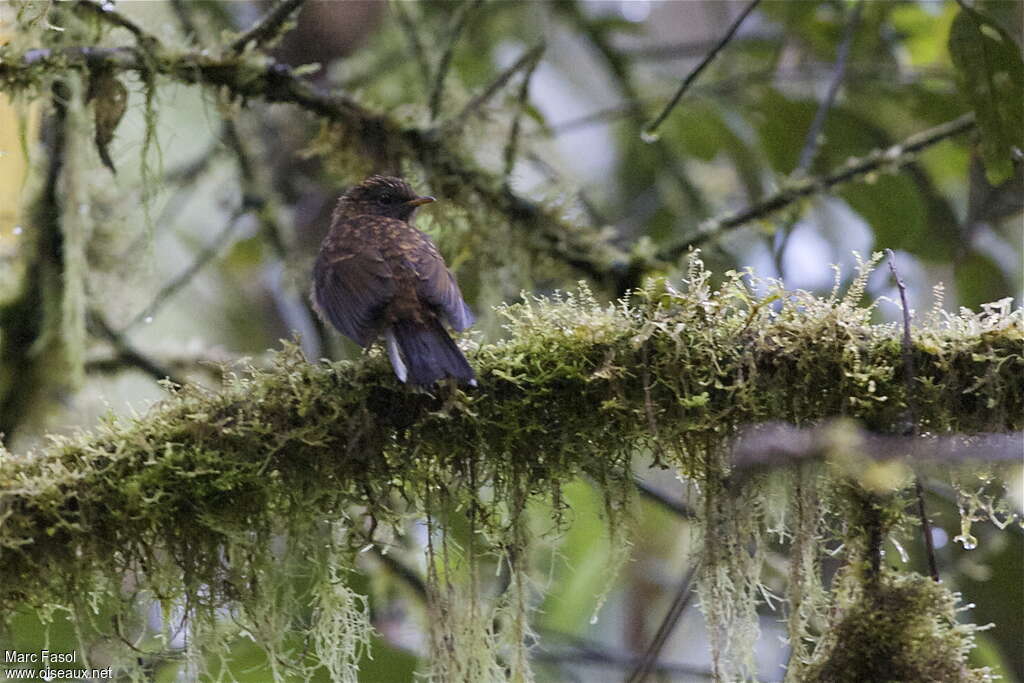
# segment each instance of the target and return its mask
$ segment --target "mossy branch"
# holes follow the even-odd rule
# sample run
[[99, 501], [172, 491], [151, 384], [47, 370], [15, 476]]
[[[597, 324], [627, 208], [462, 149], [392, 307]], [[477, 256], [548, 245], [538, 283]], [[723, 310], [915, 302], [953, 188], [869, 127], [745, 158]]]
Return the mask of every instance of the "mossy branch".
[[[803, 424], [834, 417], [855, 418], [874, 431], [887, 432], [906, 418], [899, 327], [869, 324], [870, 311], [848, 301], [787, 292], [778, 312], [756, 301], [741, 277], [735, 274], [717, 293], [706, 289], [706, 274], [697, 274], [686, 294], [655, 284], [639, 293], [632, 305], [600, 306], [586, 294], [529, 302], [507, 308], [509, 339], [470, 352], [481, 386], [468, 394], [441, 386], [435, 395], [412, 392], [395, 381], [385, 359], [375, 352], [356, 362], [310, 363], [294, 345], [286, 345], [268, 370], [249, 370], [214, 393], [193, 387], [175, 391], [142, 418], [102, 424], [94, 433], [59, 439], [28, 455], [5, 454], [0, 464], [0, 605], [24, 599], [59, 600], [69, 578], [149, 566], [159, 554], [175, 559], [191, 584], [211, 587], [203, 599], [224, 600], [231, 595], [218, 550], [235, 534], [253, 535], [299, 515], [318, 520], [358, 504], [381, 520], [391, 516], [389, 491], [415, 499], [418, 482], [439, 476], [456, 476], [473, 461], [477, 479], [494, 485], [498, 501], [505, 486], [524, 486], [527, 494], [549, 491], [583, 473], [605, 488], [629, 487], [629, 460], [657, 441], [672, 446], [663, 463], [690, 474], [702, 468], [699, 453], [730, 438], [743, 425], [774, 420]], [[919, 427], [928, 432], [1003, 432], [1024, 429], [1024, 316], [1003, 307], [974, 315], [932, 315], [916, 333], [914, 349]]]
[[[762, 219], [802, 199], [822, 193], [875, 172], [896, 170], [914, 160], [919, 151], [971, 129], [976, 125], [971, 113], [913, 136], [892, 147], [853, 160], [825, 176], [802, 179], [744, 210], [704, 221], [694, 236], [650, 254], [627, 251], [618, 246], [613, 232], [604, 233], [563, 219], [557, 212], [516, 193], [496, 174], [480, 167], [461, 154], [455, 141], [438, 129], [406, 126], [387, 114], [371, 110], [340, 91], [327, 91], [293, 73], [291, 69], [266, 57], [222, 56], [206, 51], [174, 51], [161, 47], [150, 56], [128, 47], [103, 48], [86, 46], [60, 49], [34, 49], [16, 58], [0, 53], [0, 88], [15, 90], [31, 87], [43, 74], [66, 68], [156, 73], [184, 83], [221, 87], [240, 99], [260, 99], [274, 103], [290, 103], [344, 128], [367, 156], [393, 167], [405, 158], [418, 162], [438, 185], [434, 190], [449, 197], [475, 200], [523, 229], [538, 247], [619, 294], [638, 285], [645, 273], [663, 269], [666, 263], [677, 261], [691, 248], [751, 222]], [[148, 46], [156, 44], [156, 39], [146, 35]]]

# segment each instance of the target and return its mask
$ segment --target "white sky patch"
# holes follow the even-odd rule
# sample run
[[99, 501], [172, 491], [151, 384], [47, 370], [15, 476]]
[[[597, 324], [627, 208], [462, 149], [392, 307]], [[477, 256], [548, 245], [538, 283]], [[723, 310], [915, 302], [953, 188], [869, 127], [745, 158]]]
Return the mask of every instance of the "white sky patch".
[[651, 2], [648, 0], [621, 0], [620, 3], [619, 13], [622, 18], [633, 23], [640, 23], [646, 21], [649, 17], [651, 13]]

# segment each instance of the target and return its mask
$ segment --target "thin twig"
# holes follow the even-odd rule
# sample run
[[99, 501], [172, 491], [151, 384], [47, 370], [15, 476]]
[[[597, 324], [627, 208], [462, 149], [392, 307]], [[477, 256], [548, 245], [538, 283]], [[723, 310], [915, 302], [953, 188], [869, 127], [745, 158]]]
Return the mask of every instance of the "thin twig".
[[704, 58], [683, 80], [679, 88], [666, 106], [658, 116], [642, 130], [645, 135], [653, 136], [657, 129], [667, 118], [696, 79], [730, 41], [747, 16], [757, 7], [761, 0], [752, 0], [749, 4], [743, 9], [722, 37], [707, 54]]
[[[553, 4], [555, 8], [566, 15], [579, 28], [590, 43], [603, 59], [609, 72], [624, 98], [635, 106], [630, 110], [629, 115], [636, 126], [641, 127], [644, 122], [640, 96], [632, 75], [629, 59], [617, 49], [607, 35], [609, 29], [607, 24], [591, 20], [576, 1], [568, 2], [564, 1]], [[650, 150], [655, 155], [658, 168], [672, 178], [685, 197], [691, 208], [690, 215], [700, 218], [708, 216], [708, 208], [702, 195], [690, 179], [683, 165], [676, 157], [672, 149], [661, 140], [651, 140]]]
[[471, 99], [458, 114], [450, 118], [444, 125], [457, 131], [470, 116], [480, 111], [487, 102], [497, 94], [514, 75], [520, 71], [525, 70], [524, 84], [528, 83], [529, 77], [538, 63], [546, 46], [542, 43], [525, 52], [516, 62], [499, 74], [486, 88]]
[[[583, 188], [577, 188], [575, 193], [582, 207], [590, 218], [591, 225], [598, 226], [608, 225], [609, 221], [593, 202]], [[523, 156], [552, 182], [561, 182], [561, 177], [558, 171], [549, 163], [533, 151], [527, 151]]]
[[199, 35], [199, 30], [197, 25], [191, 15], [191, 9], [187, 0], [171, 0], [171, 6], [174, 12], [176, 18], [187, 43], [192, 44], [198, 43]]
[[[580, 665], [598, 665], [632, 670], [642, 662], [641, 658], [630, 653], [618, 651], [609, 644], [595, 641], [541, 626], [540, 630], [544, 640], [533, 655], [537, 661]], [[656, 663], [651, 668], [651, 672], [668, 675], [678, 675], [711, 679], [713, 674], [709, 669], [681, 664]], [[565, 651], [551, 651], [545, 643], [551, 640], [565, 641], [569, 649]]]
[[[906, 286], [897, 269], [895, 255], [892, 249], [886, 249], [890, 270], [896, 283], [900, 296], [903, 322], [902, 351], [907, 408], [909, 413], [910, 435], [915, 437], [918, 433], [918, 415], [915, 384], [916, 378], [911, 332], [911, 314], [906, 293]], [[926, 512], [923, 489], [920, 477], [915, 475], [915, 491], [930, 574], [935, 583], [940, 581], [931, 529], [931, 524]]]
[[96, 335], [107, 340], [114, 348], [120, 361], [125, 364], [138, 369], [158, 380], [168, 380], [178, 385], [184, 385], [184, 380], [178, 377], [169, 370], [151, 358], [136, 349], [125, 337], [123, 333], [119, 333], [114, 330], [99, 311], [92, 309], [89, 313], [89, 320], [90, 326]]
[[116, 10], [111, 3], [107, 2], [102, 5], [91, 0], [77, 0], [73, 6], [77, 9], [87, 10], [92, 15], [113, 26], [125, 29], [132, 33], [140, 44], [145, 44], [153, 42], [153, 37], [148, 34], [136, 23]]
[[235, 53], [241, 53], [251, 42], [257, 47], [270, 42], [277, 38], [281, 29], [292, 14], [296, 10], [303, 4], [305, 0], [281, 0], [249, 29], [230, 44], [230, 50]]
[[657, 662], [661, 651], [692, 598], [693, 594], [692, 585], [699, 563], [694, 563], [687, 571], [668, 610], [642, 659], [627, 680], [627, 683], [643, 683]]
[[201, 251], [187, 268], [161, 288], [150, 303], [124, 326], [119, 334], [123, 334], [154, 315], [165, 303], [187, 285], [197, 273], [216, 257], [227, 243], [244, 216], [256, 208], [253, 198], [244, 198], [242, 206], [233, 213], [227, 224], [206, 248]]
[[434, 78], [434, 82], [429, 99], [430, 120], [435, 121], [440, 113], [441, 99], [443, 93], [445, 80], [450, 67], [456, 45], [472, 13], [483, 4], [484, 0], [464, 0], [457, 10], [451, 22], [444, 51], [440, 59]]
[[803, 174], [809, 170], [820, 144], [820, 137], [829, 111], [833, 105], [842, 83], [846, 72], [849, 54], [859, 23], [864, 0], [858, 0], [852, 9], [850, 18], [845, 27], [843, 36], [839, 46], [828, 89], [824, 98], [819, 104], [805, 140], [796, 168], [796, 173]]
[[634, 478], [634, 484], [637, 490], [642, 496], [650, 501], [655, 503], [677, 516], [684, 519], [694, 519], [697, 515], [695, 511], [683, 503], [668, 496], [639, 480]]
[[431, 69], [423, 44], [420, 38], [418, 28], [416, 23], [406, 10], [406, 0], [392, 0], [391, 5], [394, 9], [399, 24], [409, 44], [410, 49], [417, 63], [424, 86], [430, 81]]
[[287, 255], [287, 242], [280, 225], [275, 208], [278, 203], [268, 180], [261, 177], [261, 168], [259, 163], [253, 156], [238, 130], [235, 120], [226, 117], [223, 122], [223, 135], [225, 143], [234, 154], [241, 179], [241, 190], [251, 207], [259, 209], [257, 216], [263, 233], [277, 257], [284, 259]]
[[877, 150], [859, 159], [852, 160], [826, 176], [794, 181], [791, 186], [740, 211], [705, 221], [695, 235], [679, 243], [664, 248], [658, 252], [658, 258], [664, 261], [673, 261], [690, 249], [753, 221], [766, 217], [801, 199], [830, 190], [834, 187], [881, 169], [897, 169], [914, 161], [918, 152], [942, 141], [972, 129], [975, 125], [974, 113], [968, 113], [958, 118], [922, 132], [884, 150]]
[[966, 461], [980, 463], [1019, 462], [1024, 432], [961, 434], [942, 436], [900, 436], [872, 433], [843, 422], [829, 422], [817, 427], [802, 429], [786, 424], [773, 422], [749, 427], [743, 430], [733, 448], [732, 457], [733, 477], [740, 477], [754, 471], [766, 471], [814, 460], [822, 460], [854, 450], [875, 461], [903, 460], [912, 464], [918, 462], [957, 464]]
[[518, 105], [513, 118], [504, 152], [504, 170], [503, 174], [506, 185], [508, 183], [514, 168], [518, 151], [522, 117], [528, 105], [530, 83], [545, 48], [544, 43], [535, 48], [540, 50], [537, 55], [529, 64], [523, 76], [517, 96]]
[[[635, 61], [655, 61], [685, 59], [705, 56], [708, 52], [714, 48], [716, 41], [708, 40], [699, 40], [691, 42], [670, 43], [651, 45], [638, 45], [634, 47], [623, 47], [620, 51]], [[743, 39], [733, 39], [733, 44], [751, 43], [756, 44], [769, 44], [776, 45], [784, 40], [784, 35], [776, 32], [748, 36]]]

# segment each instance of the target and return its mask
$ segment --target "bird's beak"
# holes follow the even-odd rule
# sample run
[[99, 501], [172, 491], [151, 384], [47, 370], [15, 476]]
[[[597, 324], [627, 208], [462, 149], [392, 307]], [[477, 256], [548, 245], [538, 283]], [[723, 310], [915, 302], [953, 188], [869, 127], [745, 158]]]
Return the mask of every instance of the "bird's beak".
[[404, 203], [408, 206], [417, 207], [426, 204], [434, 202], [435, 198], [431, 196], [421, 196]]

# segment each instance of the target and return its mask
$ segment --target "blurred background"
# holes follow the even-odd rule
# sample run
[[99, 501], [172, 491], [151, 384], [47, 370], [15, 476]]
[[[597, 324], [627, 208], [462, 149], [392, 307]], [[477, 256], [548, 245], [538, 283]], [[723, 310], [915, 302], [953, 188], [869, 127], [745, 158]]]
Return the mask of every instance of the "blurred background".
[[[855, 275], [856, 255], [893, 248], [916, 311], [978, 306], [1010, 297], [1021, 303], [1024, 190], [1021, 159], [996, 164], [974, 129], [931, 141], [898, 170], [882, 165], [849, 181], [754, 215], [733, 229], [715, 230], [715, 220], [757, 205], [813, 178], [823, 178], [981, 107], [970, 67], [958, 62], [950, 31], [962, 7], [956, 2], [761, 1], [653, 134], [641, 134], [750, 3], [728, 1], [581, 0], [577, 2], [381, 2], [308, 0], [272, 54], [321, 89], [346, 95], [403, 129], [440, 130], [445, 150], [496, 189], [547, 207], [566, 224], [585, 228], [576, 241], [608, 242], [627, 255], [662, 255], [699, 237], [703, 258], [714, 273], [749, 267], [788, 286], [824, 293]], [[25, 328], [11, 312], [35, 285], [39, 224], [24, 206], [46, 185], [55, 107], [44, 97], [0, 100], [0, 307], [6, 307], [0, 387], [4, 441], [14, 452], [30, 448], [48, 435], [91, 425], [104, 413], [140, 411], [163, 395], [159, 376], [217, 386], [221, 364], [252, 356], [258, 364], [279, 341], [298, 335], [309, 358], [356, 358], [359, 350], [317, 321], [307, 302], [311, 266], [338, 194], [373, 171], [397, 172], [440, 201], [420, 211], [416, 224], [435, 238], [480, 320], [473, 335], [484, 343], [503, 333], [491, 307], [529, 292], [547, 293], [588, 279], [602, 299], [619, 297], [623, 277], [597, 277], [572, 265], [479, 193], [458, 191], [412, 151], [396, 158], [368, 132], [339, 131], [297, 108], [158, 77], [152, 100], [137, 75], [124, 75], [126, 108], [107, 149], [114, 175], [91, 146], [78, 156], [80, 185], [63, 195], [89, 237], [81, 246], [81, 293], [88, 305], [80, 382], [63, 370], [39, 370], [14, 340]], [[546, 540], [546, 596], [535, 614], [537, 677], [549, 681], [620, 681], [630, 673], [672, 601], [700, 543], [682, 485], [671, 473], [643, 470], [628, 560], [614, 576], [599, 494], [583, 481], [566, 489], [572, 522], [562, 535]], [[975, 606], [964, 619], [997, 626], [981, 634], [973, 663], [991, 665], [1009, 681], [1024, 680], [1024, 544], [1020, 526], [976, 528], [977, 549], [953, 542], [961, 524], [953, 491], [936, 483], [928, 492], [942, 577]], [[411, 681], [423, 648], [422, 608], [399, 581], [368, 556], [359, 588], [370, 596], [378, 636], [360, 681]], [[109, 4], [169, 47], [213, 53], [264, 14], [270, 3], [168, 0]], [[0, 4], [0, 42], [19, 47], [132, 44], [132, 34], [30, 2]], [[687, 609], [663, 651], [658, 681], [707, 680], [708, 648], [699, 610]], [[780, 680], [787, 657], [781, 611], [764, 604], [758, 653], [763, 680]], [[992, 31], [1021, 43], [1022, 4], [1014, 0], [972, 2]], [[265, 681], [261, 651], [240, 642], [231, 673], [239, 680]], [[917, 539], [904, 550], [891, 547], [887, 562], [923, 571]], [[678, 274], [683, 248], [630, 278]], [[898, 297], [886, 268], [872, 275], [867, 298]], [[189, 680], [188, 666], [170, 661], [154, 668], [154, 680]], [[780, 590], [787, 571], [781, 556], [769, 559], [765, 581]], [[42, 632], [26, 618], [12, 645], [41, 642]], [[1021, 82], [997, 83], [1013, 107]], [[899, 308], [884, 299], [875, 314], [895, 320]], [[499, 80], [538, 44], [544, 53]], [[50, 17], [25, 32], [26, 13]], [[402, 557], [422, 571], [414, 547]], [[545, 530], [545, 511], [537, 510], [538, 535]], [[608, 601], [593, 621], [600, 594]]]

